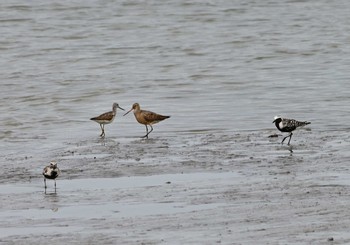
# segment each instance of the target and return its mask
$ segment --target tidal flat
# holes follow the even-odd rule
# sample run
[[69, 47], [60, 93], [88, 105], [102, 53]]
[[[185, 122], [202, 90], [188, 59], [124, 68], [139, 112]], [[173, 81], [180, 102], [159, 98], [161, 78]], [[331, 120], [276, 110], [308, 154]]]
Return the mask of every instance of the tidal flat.
[[166, 137], [162, 134], [147, 140], [134, 137], [124, 138], [109, 138], [67, 143], [56, 156], [63, 174], [57, 179], [57, 189], [55, 194], [53, 181], [48, 181], [48, 188], [45, 194], [39, 166], [30, 164], [32, 158], [24, 159], [31, 177], [19, 179], [21, 175], [4, 176], [0, 189], [1, 200], [0, 219], [0, 243], [5, 244], [41, 244], [49, 239], [52, 244], [203, 244], [251, 244], [259, 241], [263, 244], [293, 243], [342, 244], [350, 241], [348, 230], [350, 208], [347, 204], [350, 187], [349, 175], [343, 170], [348, 169], [346, 159], [349, 155], [346, 150], [349, 145], [349, 135], [341, 134], [335, 139], [324, 134], [320, 137], [309, 130], [302, 130], [297, 133], [290, 146], [279, 144], [282, 137], [268, 138], [272, 130], [238, 134], [196, 133]]

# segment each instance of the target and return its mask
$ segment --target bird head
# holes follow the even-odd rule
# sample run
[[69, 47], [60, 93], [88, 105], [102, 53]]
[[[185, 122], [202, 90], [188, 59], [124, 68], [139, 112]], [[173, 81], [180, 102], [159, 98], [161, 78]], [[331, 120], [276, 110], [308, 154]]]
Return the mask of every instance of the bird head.
[[279, 116], [275, 116], [274, 119], [275, 120], [271, 123], [280, 123], [282, 120], [283, 119]]
[[56, 168], [57, 166], [57, 162], [53, 161], [51, 161], [50, 164], [51, 167]]
[[131, 109], [122, 116], [124, 116], [128, 114], [130, 112], [134, 110], [137, 110], [135, 111], [140, 110], [140, 105], [138, 103], [134, 103]]
[[124, 109], [120, 107], [118, 103], [113, 103], [113, 110], [116, 110], [118, 108], [122, 110], [124, 110]]

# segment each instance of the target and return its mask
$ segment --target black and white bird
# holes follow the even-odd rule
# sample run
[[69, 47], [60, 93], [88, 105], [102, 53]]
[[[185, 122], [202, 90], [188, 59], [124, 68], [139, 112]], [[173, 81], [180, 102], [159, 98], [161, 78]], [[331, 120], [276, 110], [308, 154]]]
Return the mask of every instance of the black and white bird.
[[282, 118], [278, 116], [275, 116], [273, 123], [275, 123], [275, 125], [279, 131], [284, 132], [288, 132], [290, 133], [288, 136], [284, 137], [281, 143], [282, 145], [284, 141], [284, 140], [289, 137], [288, 145], [289, 145], [293, 134], [292, 131], [293, 131], [299, 127], [302, 127], [311, 123], [306, 121], [303, 122], [292, 119]]
[[55, 191], [56, 189], [56, 178], [60, 175], [61, 171], [60, 170], [57, 166], [57, 163], [53, 161], [49, 163], [51, 164], [47, 166], [43, 169], [44, 181], [45, 187], [45, 191], [47, 187], [46, 183], [46, 179], [53, 179], [55, 183]]

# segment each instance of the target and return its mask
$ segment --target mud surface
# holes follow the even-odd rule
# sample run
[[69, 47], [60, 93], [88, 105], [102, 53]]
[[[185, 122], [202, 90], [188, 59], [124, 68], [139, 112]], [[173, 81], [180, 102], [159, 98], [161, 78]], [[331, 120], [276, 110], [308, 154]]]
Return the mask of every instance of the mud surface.
[[[42, 166], [31, 161], [31, 156], [27, 160], [27, 169], [15, 169], [19, 173], [13, 176], [2, 173], [3, 177], [0, 189], [1, 200], [0, 223], [0, 243], [5, 244], [41, 244], [50, 239], [52, 244], [70, 243], [97, 244], [155, 244], [164, 243], [187, 244], [252, 244], [258, 241], [264, 244], [330, 244], [342, 244], [350, 242], [349, 228], [350, 210], [348, 203], [350, 186], [347, 160], [350, 138], [347, 132], [332, 132], [336, 137], [328, 135], [315, 135], [312, 131], [304, 129], [295, 134], [292, 140], [292, 146], [280, 145], [281, 137], [267, 138], [276, 131], [260, 131], [235, 134], [198, 132], [166, 137], [162, 135], [146, 140], [135, 138], [112, 138], [87, 140], [68, 143], [56, 156], [63, 174], [57, 180], [57, 190], [55, 194], [52, 181], [48, 181], [48, 188], [45, 195], [42, 178], [37, 173]], [[30, 173], [30, 178], [20, 178]]]

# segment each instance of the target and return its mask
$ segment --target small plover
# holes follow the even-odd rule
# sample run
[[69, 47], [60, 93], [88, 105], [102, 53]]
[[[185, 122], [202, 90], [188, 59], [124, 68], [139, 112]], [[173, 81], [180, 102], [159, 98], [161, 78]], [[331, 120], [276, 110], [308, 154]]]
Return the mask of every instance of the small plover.
[[284, 140], [289, 137], [288, 145], [289, 145], [293, 134], [292, 131], [293, 131], [299, 127], [301, 127], [310, 124], [311, 122], [304, 121], [304, 122], [299, 121], [292, 119], [282, 118], [278, 116], [275, 116], [273, 123], [275, 123], [275, 125], [279, 131], [284, 132], [288, 132], [290, 133], [288, 136], [284, 137], [281, 143], [282, 145], [284, 141]]
[[117, 108], [124, 110], [124, 109], [120, 107], [117, 103], [113, 103], [113, 107], [112, 111], [107, 112], [100, 115], [96, 117], [90, 119], [100, 124], [100, 125], [102, 132], [100, 136], [100, 137], [104, 137], [105, 136], [104, 127], [105, 124], [109, 124], [112, 123], [116, 115], [116, 112]]
[[[153, 129], [152, 125], [164, 120], [165, 119], [170, 118], [170, 116], [164, 116], [150, 111], [142, 110], [141, 111], [140, 106], [138, 103], [134, 103], [132, 107], [129, 111], [124, 114], [124, 116], [128, 114], [129, 112], [133, 111], [136, 119], [139, 123], [145, 125], [146, 129], [146, 135], [145, 135], [141, 138], [148, 138], [148, 136], [153, 130]], [[148, 130], [148, 126], [150, 126], [151, 130], [149, 132]]]
[[45, 187], [45, 191], [47, 187], [46, 183], [46, 179], [53, 179], [55, 183], [55, 191], [56, 189], [56, 179], [60, 174], [61, 172], [59, 168], [57, 167], [57, 163], [53, 161], [49, 163], [51, 164], [47, 166], [43, 169], [44, 181]]

